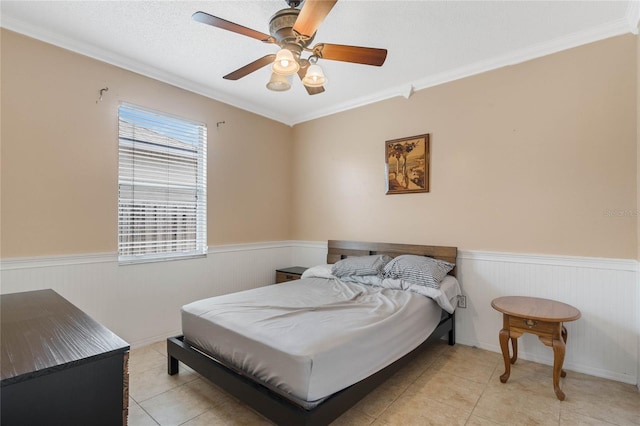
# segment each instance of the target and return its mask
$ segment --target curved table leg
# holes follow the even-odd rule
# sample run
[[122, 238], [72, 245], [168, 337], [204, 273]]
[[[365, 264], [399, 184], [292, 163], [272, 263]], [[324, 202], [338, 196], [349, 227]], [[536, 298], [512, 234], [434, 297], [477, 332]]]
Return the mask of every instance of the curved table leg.
[[565, 355], [565, 344], [564, 339], [552, 339], [552, 345], [554, 353], [553, 380], [554, 391], [558, 399], [562, 401], [565, 399], [565, 393], [560, 389], [559, 382], [562, 370], [562, 367]]
[[510, 338], [513, 353], [512, 357], [510, 359], [511, 364], [515, 364], [515, 363], [517, 360], [518, 349], [517, 338], [511, 337]]
[[[566, 347], [567, 337], [568, 339], [568, 334], [566, 329], [563, 324], [561, 331], [561, 335]], [[561, 370], [561, 377], [566, 377], [566, 372], [563, 370]]]
[[[504, 361], [505, 367], [505, 373], [499, 377], [502, 383], [506, 383], [510, 375], [510, 366], [509, 349], [508, 345], [510, 338], [509, 334], [509, 330], [505, 329], [502, 329], [499, 334], [500, 345]], [[511, 339], [512, 341], [515, 339]]]

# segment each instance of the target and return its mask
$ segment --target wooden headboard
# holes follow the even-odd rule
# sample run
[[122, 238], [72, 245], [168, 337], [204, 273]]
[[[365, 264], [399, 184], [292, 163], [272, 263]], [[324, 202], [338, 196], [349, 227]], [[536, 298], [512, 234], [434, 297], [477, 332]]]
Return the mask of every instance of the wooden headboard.
[[[327, 263], [333, 263], [350, 256], [361, 256], [382, 254], [394, 257], [404, 254], [410, 254], [429, 257], [446, 261], [452, 263], [456, 263], [457, 251], [457, 247], [441, 246], [412, 245], [406, 244], [382, 243], [351, 241], [329, 240], [328, 242]], [[456, 276], [456, 267], [448, 274]]]

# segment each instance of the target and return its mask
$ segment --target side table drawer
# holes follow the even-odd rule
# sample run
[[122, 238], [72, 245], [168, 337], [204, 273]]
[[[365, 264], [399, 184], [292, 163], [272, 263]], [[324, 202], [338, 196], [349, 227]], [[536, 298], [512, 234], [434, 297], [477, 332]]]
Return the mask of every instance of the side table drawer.
[[298, 274], [287, 273], [278, 271], [277, 273], [276, 271], [276, 283], [280, 283], [290, 281], [296, 280], [300, 279], [301, 276]]
[[305, 267], [295, 266], [286, 268], [276, 269], [276, 283], [281, 283], [290, 281], [299, 280], [307, 268]]
[[514, 316], [509, 316], [509, 325], [510, 329], [517, 329], [524, 332], [553, 336], [552, 335], [560, 336], [561, 323], [555, 322], [548, 322], [520, 317]]

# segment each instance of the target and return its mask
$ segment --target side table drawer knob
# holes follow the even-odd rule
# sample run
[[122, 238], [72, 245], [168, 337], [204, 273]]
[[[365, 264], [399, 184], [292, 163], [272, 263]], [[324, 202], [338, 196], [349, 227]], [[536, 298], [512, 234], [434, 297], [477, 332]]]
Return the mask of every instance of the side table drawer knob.
[[535, 327], [538, 323], [539, 322], [529, 319], [527, 319], [523, 321], [525, 325], [529, 328], [531, 328]]

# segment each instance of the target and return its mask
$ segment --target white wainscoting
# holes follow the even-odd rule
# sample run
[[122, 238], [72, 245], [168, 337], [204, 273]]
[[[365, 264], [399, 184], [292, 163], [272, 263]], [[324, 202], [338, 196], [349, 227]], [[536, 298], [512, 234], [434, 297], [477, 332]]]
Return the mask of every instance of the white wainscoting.
[[[0, 292], [5, 293], [52, 288], [136, 347], [180, 333], [179, 307], [190, 301], [273, 283], [275, 268], [297, 265], [309, 266], [326, 262], [326, 242], [282, 241], [210, 247], [207, 258], [180, 261], [118, 266], [115, 254], [102, 254], [2, 260], [0, 267]], [[565, 363], [566, 369], [634, 384], [638, 383], [640, 325], [640, 280], [637, 260], [627, 260], [485, 252], [460, 250], [458, 257], [458, 277], [467, 299], [467, 309], [457, 310], [457, 342], [499, 352], [498, 333], [502, 325], [501, 314], [491, 308], [490, 303], [493, 298], [505, 295], [522, 295], [549, 298], [572, 304], [581, 310], [583, 318], [566, 324], [569, 334]], [[552, 350], [529, 334], [519, 339], [519, 357], [551, 365], [553, 360]]]
[[[564, 365], [566, 369], [633, 384], [638, 384], [638, 346], [639, 332], [637, 328], [639, 311], [638, 301], [637, 262], [633, 260], [626, 260], [459, 251], [458, 260], [458, 276], [467, 299], [467, 309], [458, 309], [457, 314], [457, 342], [499, 352], [498, 333], [502, 326], [502, 315], [490, 307], [491, 299], [506, 295], [520, 295], [553, 299], [573, 305], [581, 311], [582, 317], [577, 321], [565, 323], [568, 333], [567, 349]], [[550, 365], [554, 362], [552, 350], [538, 341], [536, 336], [525, 334], [519, 341], [519, 357]]]
[[218, 246], [210, 246], [207, 258], [118, 266], [116, 253], [19, 259], [3, 259], [0, 265], [0, 292], [4, 294], [17, 292], [51, 288], [67, 299], [135, 347], [158, 341], [180, 333], [180, 307], [190, 301], [271, 284], [275, 281], [275, 268], [290, 266], [292, 262], [292, 246], [290, 241]]

